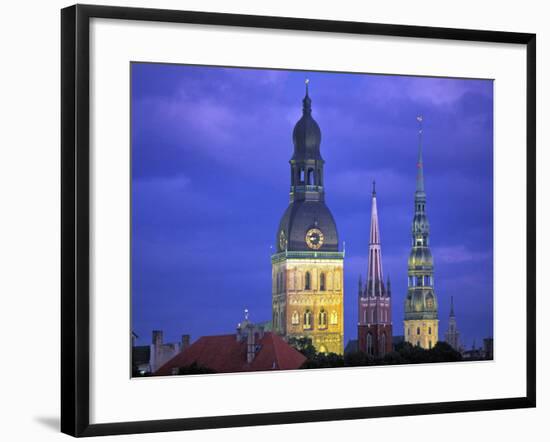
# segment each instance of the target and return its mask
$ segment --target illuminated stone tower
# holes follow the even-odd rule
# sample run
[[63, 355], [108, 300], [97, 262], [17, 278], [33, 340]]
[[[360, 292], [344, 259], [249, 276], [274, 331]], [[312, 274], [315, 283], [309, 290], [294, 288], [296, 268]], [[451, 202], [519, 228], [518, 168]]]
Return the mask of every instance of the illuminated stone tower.
[[287, 339], [293, 337], [310, 337], [317, 351], [343, 354], [343, 293], [343, 267], [344, 253], [340, 251], [337, 229], [333, 216], [325, 203], [324, 161], [320, 153], [321, 132], [319, 126], [312, 117], [311, 100], [308, 93], [308, 82], [306, 79], [306, 94], [303, 100], [303, 115], [296, 124], [293, 133], [294, 152], [290, 161], [290, 202], [280, 221], [276, 236], [277, 251], [272, 256], [272, 302], [273, 330]]
[[366, 285], [362, 288], [361, 277], [359, 281], [359, 289], [358, 310], [359, 314], [358, 331], [358, 349], [372, 356], [382, 356], [392, 350], [392, 327], [390, 281], [385, 286], [383, 278], [382, 260], [375, 183], [373, 183], [369, 248], [368, 269]]
[[456, 316], [455, 318], [453, 298], [451, 295], [451, 307], [449, 316], [448, 329], [445, 336], [445, 341], [452, 347], [457, 351], [460, 351], [460, 347], [459, 334], [457, 327]]
[[412, 248], [408, 262], [408, 289], [405, 304], [404, 335], [406, 342], [428, 349], [433, 347], [438, 342], [438, 307], [436, 295], [434, 291], [434, 277], [433, 260], [429, 245], [429, 223], [426, 213], [426, 195], [424, 189], [424, 182], [422, 148], [422, 116], [417, 117], [419, 124], [419, 142], [416, 189], [414, 202], [415, 208], [412, 230]]

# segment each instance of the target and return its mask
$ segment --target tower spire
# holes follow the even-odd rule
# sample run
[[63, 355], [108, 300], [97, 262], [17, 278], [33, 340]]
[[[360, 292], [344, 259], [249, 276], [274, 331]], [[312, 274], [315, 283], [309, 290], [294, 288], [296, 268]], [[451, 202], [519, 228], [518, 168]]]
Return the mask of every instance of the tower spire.
[[424, 193], [424, 182], [423, 167], [422, 146], [423, 128], [422, 124], [423, 120], [423, 116], [418, 114], [417, 118], [418, 126], [418, 138], [419, 142], [418, 153], [417, 168], [417, 172], [416, 193]]
[[454, 309], [454, 305], [453, 296], [451, 296], [451, 304], [450, 315], [448, 316], [453, 317], [455, 316]]
[[371, 211], [371, 217], [369, 243], [369, 255], [368, 266], [367, 285], [370, 296], [381, 296], [383, 288], [383, 278], [381, 252], [379, 226], [377, 210], [377, 202], [374, 181], [373, 183], [373, 187]]
[[307, 115], [311, 114], [311, 100], [309, 96], [309, 79], [305, 79], [305, 96], [303, 100], [303, 113], [304, 115], [308, 114]]

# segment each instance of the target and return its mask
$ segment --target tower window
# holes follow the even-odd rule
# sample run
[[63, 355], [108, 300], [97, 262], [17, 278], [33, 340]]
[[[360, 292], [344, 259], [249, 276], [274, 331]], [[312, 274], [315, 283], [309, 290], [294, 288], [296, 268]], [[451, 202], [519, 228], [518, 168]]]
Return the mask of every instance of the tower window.
[[311, 327], [311, 312], [309, 309], [305, 311], [304, 316], [304, 328], [306, 329], [310, 329]]
[[367, 336], [367, 354], [372, 355], [373, 353], [373, 341], [371, 333], [368, 333]]
[[320, 282], [319, 287], [320, 285], [320, 291], [324, 291], [326, 290], [325, 285], [326, 287], [326, 280], [325, 275], [326, 274], [322, 273], [320, 275]]
[[291, 320], [293, 325], [298, 325], [299, 323], [299, 315], [297, 311], [294, 311], [292, 314], [292, 318]]
[[319, 324], [320, 328], [326, 328], [327, 324], [327, 313], [322, 309], [319, 314]]
[[432, 330], [430, 326], [428, 329], [428, 334], [431, 335], [432, 334]]
[[310, 272], [306, 272], [305, 277], [305, 290], [311, 290], [311, 276]]
[[300, 168], [299, 183], [300, 184], [304, 184], [305, 180], [305, 172], [304, 168]]
[[420, 329], [421, 328], [417, 327], [417, 335], [420, 335]]

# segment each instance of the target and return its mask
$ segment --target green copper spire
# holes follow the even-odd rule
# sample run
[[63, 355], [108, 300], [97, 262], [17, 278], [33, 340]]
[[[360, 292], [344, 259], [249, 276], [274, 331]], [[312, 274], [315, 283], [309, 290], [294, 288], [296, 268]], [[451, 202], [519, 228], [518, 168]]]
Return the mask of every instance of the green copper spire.
[[417, 165], [417, 172], [416, 193], [424, 193], [424, 178], [423, 169], [422, 146], [422, 136], [423, 132], [422, 125], [423, 118], [420, 114], [417, 119], [419, 126], [418, 134], [419, 142], [418, 156]]

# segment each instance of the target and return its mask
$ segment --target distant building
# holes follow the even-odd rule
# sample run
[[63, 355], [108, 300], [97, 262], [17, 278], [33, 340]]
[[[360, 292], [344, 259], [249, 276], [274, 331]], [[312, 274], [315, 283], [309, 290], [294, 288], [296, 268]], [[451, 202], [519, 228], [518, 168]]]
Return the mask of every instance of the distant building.
[[145, 375], [153, 373], [163, 364], [185, 349], [190, 346], [190, 336], [187, 334], [182, 335], [181, 342], [171, 343], [163, 343], [163, 332], [160, 330], [154, 330], [152, 333], [152, 341], [151, 345], [135, 346], [135, 340], [138, 336], [132, 331], [132, 369], [134, 374], [139, 375]]
[[262, 326], [249, 322], [247, 317], [244, 322], [238, 325], [236, 334], [212, 336], [204, 336], [200, 338], [185, 350], [168, 361], [153, 373], [154, 375], [163, 376], [178, 374], [180, 368], [194, 365], [206, 368], [218, 373], [298, 369], [306, 360], [305, 356], [286, 343], [283, 338], [272, 332], [265, 332]]
[[415, 210], [412, 227], [412, 247], [408, 261], [408, 288], [405, 303], [404, 332], [406, 341], [413, 345], [417, 345], [425, 349], [431, 349], [438, 341], [438, 307], [436, 295], [434, 289], [434, 274], [433, 261], [429, 242], [430, 226], [426, 212], [426, 195], [424, 187], [424, 182], [422, 148], [422, 117], [419, 115], [419, 148], [418, 153], [416, 189], [414, 203]]
[[483, 347], [477, 347], [474, 339], [471, 349], [461, 351], [463, 360], [493, 360], [493, 338], [490, 337], [483, 340]]
[[446, 341], [454, 350], [459, 351], [461, 350], [459, 337], [459, 333], [457, 327], [456, 319], [454, 311], [454, 305], [453, 298], [451, 295], [451, 307], [449, 316], [448, 329], [445, 336]]
[[367, 278], [365, 286], [362, 286], [361, 278], [359, 278], [358, 309], [359, 314], [358, 323], [358, 349], [372, 356], [381, 356], [392, 351], [392, 326], [391, 303], [391, 291], [389, 277], [386, 285], [383, 279], [382, 259], [375, 184], [373, 182], [371, 216]]

